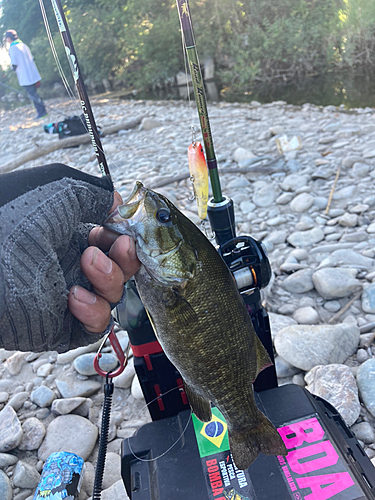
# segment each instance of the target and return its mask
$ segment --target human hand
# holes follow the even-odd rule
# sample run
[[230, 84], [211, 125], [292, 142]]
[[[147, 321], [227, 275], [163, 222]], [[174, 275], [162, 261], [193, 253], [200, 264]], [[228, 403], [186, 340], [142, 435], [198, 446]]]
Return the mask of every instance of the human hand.
[[[88, 248], [83, 257], [82, 273], [80, 263], [81, 257], [88, 246], [88, 236], [93, 224], [100, 224], [107, 215], [114, 201], [113, 186], [110, 179], [94, 177], [61, 164], [55, 164], [31, 169], [13, 172], [0, 176], [0, 346], [10, 350], [38, 351], [55, 350], [61, 352], [94, 342], [100, 338], [102, 324], [95, 326], [83, 316], [87, 329], [71, 313], [68, 307], [68, 291], [76, 285], [96, 292], [98, 304], [108, 307], [101, 301], [116, 300], [120, 294], [120, 281], [126, 278], [126, 250], [124, 258], [119, 255], [130, 243], [128, 239], [120, 238], [111, 247], [110, 256], [113, 261], [113, 270], [106, 279], [97, 281], [98, 275], [90, 272], [92, 261], [99, 263], [101, 254], [93, 248]], [[90, 237], [90, 245], [97, 244], [103, 248], [104, 237], [100, 230], [95, 230]], [[101, 316], [103, 312], [100, 305], [95, 314]], [[114, 292], [110, 291], [110, 282], [114, 283]], [[92, 285], [84, 273], [94, 281]], [[108, 320], [108, 309], [104, 315]]]
[[[73, 286], [69, 291], [68, 302], [69, 308], [73, 315], [82, 323], [86, 330], [93, 333], [100, 333], [106, 330], [111, 320], [111, 303], [117, 303], [122, 297], [125, 282], [138, 271], [140, 264], [136, 255], [134, 240], [128, 236], [122, 235], [120, 236], [101, 227], [94, 227], [90, 233], [89, 238], [90, 246], [83, 253], [81, 259], [81, 267], [84, 274], [93, 286], [93, 293], [78, 285]], [[121, 196], [115, 191], [114, 196], [114, 202], [110, 210], [111, 213], [118, 205], [123, 203]], [[108, 258], [104, 253], [108, 252]]]

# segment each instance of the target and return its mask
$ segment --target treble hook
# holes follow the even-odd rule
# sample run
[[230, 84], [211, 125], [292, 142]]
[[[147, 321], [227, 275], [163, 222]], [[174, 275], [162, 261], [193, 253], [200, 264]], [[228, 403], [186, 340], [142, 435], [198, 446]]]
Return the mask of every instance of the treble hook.
[[192, 137], [192, 143], [195, 147], [196, 142], [195, 138], [196, 132], [196, 128], [193, 124], [191, 127]]
[[[102, 342], [94, 359], [94, 367], [97, 373], [102, 376], [108, 378], [113, 378], [121, 374], [124, 370], [127, 364], [128, 360], [128, 356], [130, 348], [130, 343], [128, 343], [125, 353], [123, 351], [118, 339], [114, 332], [114, 327], [111, 328], [110, 334], [106, 335]], [[110, 342], [120, 365], [116, 371], [105, 372], [100, 368], [99, 361], [102, 356], [101, 352], [107, 340], [108, 338]]]
[[207, 238], [207, 239], [211, 241], [215, 239], [215, 232], [211, 230], [211, 234], [208, 234], [208, 232], [206, 222], [205, 220], [201, 220], [201, 229], [203, 233], [204, 233]]

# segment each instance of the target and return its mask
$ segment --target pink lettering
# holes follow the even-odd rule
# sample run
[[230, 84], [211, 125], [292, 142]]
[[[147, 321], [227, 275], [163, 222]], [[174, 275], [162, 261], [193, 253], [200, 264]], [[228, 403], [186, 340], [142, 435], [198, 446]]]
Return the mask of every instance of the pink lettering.
[[[289, 452], [286, 458], [292, 471], [298, 474], [305, 474], [316, 470], [334, 465], [337, 463], [339, 457], [332, 444], [328, 441], [324, 441], [319, 443], [308, 446]], [[309, 460], [302, 463], [300, 461], [309, 457], [313, 457], [316, 455], [322, 453], [326, 454], [322, 457], [318, 458], [312, 458]]]
[[298, 479], [296, 479], [299, 488], [310, 488], [312, 492], [303, 498], [306, 500], [326, 500], [354, 485], [354, 481], [353, 480], [348, 472], [342, 472], [344, 473], [339, 473], [316, 476], [312, 476]]
[[278, 429], [278, 431], [282, 438], [288, 450], [289, 449], [295, 448], [301, 446], [305, 442], [311, 443], [322, 440], [324, 436], [324, 431], [317, 419], [315, 417], [303, 421], [288, 425]]

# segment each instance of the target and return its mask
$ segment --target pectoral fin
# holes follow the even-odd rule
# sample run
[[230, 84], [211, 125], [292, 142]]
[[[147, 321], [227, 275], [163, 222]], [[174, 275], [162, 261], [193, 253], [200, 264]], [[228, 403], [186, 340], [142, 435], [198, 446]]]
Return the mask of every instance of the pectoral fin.
[[260, 340], [256, 334], [255, 335], [255, 347], [257, 366], [255, 379], [261, 371], [268, 367], [272, 365], [271, 359], [270, 358], [265, 348]]
[[193, 411], [197, 418], [203, 422], [209, 422], [212, 418], [211, 407], [210, 402], [199, 395], [184, 381], [185, 391], [190, 405]]

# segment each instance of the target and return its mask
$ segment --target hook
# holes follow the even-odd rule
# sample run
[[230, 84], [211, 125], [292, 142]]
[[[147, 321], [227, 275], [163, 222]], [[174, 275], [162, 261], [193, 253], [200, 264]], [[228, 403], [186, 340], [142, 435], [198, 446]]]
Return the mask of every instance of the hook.
[[192, 139], [192, 143], [195, 148], [196, 141], [195, 138], [196, 131], [196, 128], [193, 124], [191, 127]]
[[[128, 356], [130, 348], [130, 344], [129, 342], [125, 353], [124, 353], [118, 340], [114, 332], [114, 328], [113, 326], [110, 332], [104, 339], [102, 343], [99, 348], [93, 362], [96, 372], [100, 375], [107, 378], [113, 378], [121, 374], [124, 370], [127, 364], [128, 360]], [[115, 353], [120, 365], [116, 371], [105, 372], [100, 368], [99, 361], [102, 355], [101, 352], [108, 338]]]

